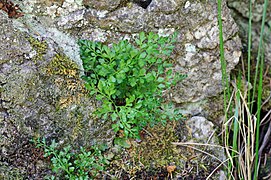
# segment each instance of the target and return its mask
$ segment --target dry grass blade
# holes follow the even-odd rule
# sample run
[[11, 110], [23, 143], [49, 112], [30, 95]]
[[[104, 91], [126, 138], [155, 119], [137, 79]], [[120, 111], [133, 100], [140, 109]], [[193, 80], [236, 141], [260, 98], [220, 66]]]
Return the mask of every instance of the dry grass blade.
[[[234, 122], [238, 124], [237, 141], [237, 150], [235, 150], [227, 137], [229, 136], [229, 131], [223, 131], [225, 139], [225, 151], [230, 161], [231, 165], [230, 168], [232, 169], [228, 172], [237, 172], [238, 168], [237, 178], [241, 179], [250, 180], [252, 174], [251, 170], [253, 169], [254, 151], [255, 137], [256, 126], [255, 121], [256, 123], [255, 117], [250, 112], [248, 104], [246, 101], [247, 91], [246, 86], [242, 93], [235, 83], [231, 83], [234, 88], [229, 103], [230, 105], [234, 100], [236, 105], [234, 110], [236, 111], [235, 115], [228, 119], [224, 120], [223, 128], [234, 131], [237, 130], [230, 128], [233, 126]], [[229, 104], [226, 113], [230, 113], [230, 106]], [[235, 156], [231, 153], [236, 153], [236, 156]], [[229, 177], [234, 179], [234, 176]], [[237, 160], [235, 159], [237, 156]]]
[[[226, 166], [225, 163], [229, 161], [229, 158], [219, 164], [209, 175], [206, 179], [207, 180], [212, 177], [212, 176], [222, 165]], [[234, 178], [233, 174], [232, 177]]]

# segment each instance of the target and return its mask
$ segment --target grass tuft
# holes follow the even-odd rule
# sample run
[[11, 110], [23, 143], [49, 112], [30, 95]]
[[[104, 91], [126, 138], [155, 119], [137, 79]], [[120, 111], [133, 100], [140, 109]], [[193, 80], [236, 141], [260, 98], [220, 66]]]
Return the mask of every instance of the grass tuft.
[[[249, 1], [249, 6], [248, 51], [247, 58], [248, 70], [246, 79], [240, 75], [247, 73], [239, 71], [237, 79], [230, 86], [226, 72], [226, 62], [224, 56], [223, 31], [222, 18], [221, 0], [218, 0], [218, 16], [220, 47], [220, 56], [222, 76], [222, 83], [224, 87], [224, 109], [225, 117], [223, 125], [224, 144], [226, 153], [228, 157], [228, 179], [241, 179], [246, 180], [257, 179], [259, 178], [260, 156], [259, 150], [260, 140], [260, 133], [262, 101], [264, 57], [263, 38], [267, 5], [268, 5], [268, 0], [264, 0], [264, 8], [262, 16], [262, 20], [256, 64], [252, 91], [248, 88], [251, 82], [251, 65], [252, 29], [252, 0]], [[256, 102], [256, 112], [253, 106]]]

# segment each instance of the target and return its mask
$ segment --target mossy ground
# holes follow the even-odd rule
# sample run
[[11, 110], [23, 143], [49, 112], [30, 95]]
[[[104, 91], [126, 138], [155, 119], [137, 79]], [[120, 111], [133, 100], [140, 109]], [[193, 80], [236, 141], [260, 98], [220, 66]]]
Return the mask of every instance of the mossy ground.
[[178, 136], [176, 136], [175, 129], [177, 125], [177, 121], [172, 121], [164, 126], [160, 124], [153, 127], [148, 127], [141, 131], [141, 139], [142, 140], [138, 141], [131, 139], [127, 142], [132, 146], [128, 149], [120, 150], [116, 155], [111, 163], [110, 172], [114, 174], [121, 169], [124, 172], [119, 176], [123, 177], [127, 176], [130, 178], [140, 176], [140, 172], [152, 172], [153, 176], [155, 176], [169, 165], [181, 166], [180, 161], [181, 157], [176, 146], [171, 143], [178, 141]]
[[[164, 126], [160, 124], [153, 127], [148, 127], [141, 132], [141, 141], [131, 140], [129, 142], [131, 146], [129, 149], [119, 150], [112, 148], [115, 155], [108, 170], [108, 174], [110, 174], [110, 178], [123, 179], [165, 179], [190, 178], [206, 178], [214, 169], [219, 163], [204, 154], [202, 154], [191, 148], [177, 146], [172, 144], [174, 142], [183, 142], [191, 140], [191, 133], [189, 133], [189, 129], [185, 124], [184, 120], [180, 121], [170, 121]], [[173, 167], [175, 168], [171, 173], [168, 168]], [[211, 152], [204, 148], [205, 152]]]

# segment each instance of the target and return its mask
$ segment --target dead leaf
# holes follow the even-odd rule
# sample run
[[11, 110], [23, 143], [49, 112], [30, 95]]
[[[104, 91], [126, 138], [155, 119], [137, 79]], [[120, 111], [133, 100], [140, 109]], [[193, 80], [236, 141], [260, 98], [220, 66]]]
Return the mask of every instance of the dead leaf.
[[13, 2], [12, 2], [9, 0], [0, 0], [0, 9], [7, 13], [9, 18], [18, 18], [23, 16], [22, 10], [20, 9], [18, 4], [15, 4], [14, 6]]
[[174, 165], [170, 166], [167, 166], [167, 171], [169, 174], [173, 174], [171, 173], [174, 172], [176, 168], [176, 166]]

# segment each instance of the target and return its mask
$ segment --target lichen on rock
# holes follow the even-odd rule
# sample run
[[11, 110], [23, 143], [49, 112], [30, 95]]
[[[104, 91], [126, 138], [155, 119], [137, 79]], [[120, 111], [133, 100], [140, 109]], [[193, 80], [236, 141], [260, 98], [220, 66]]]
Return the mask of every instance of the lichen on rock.
[[43, 57], [43, 56], [47, 51], [48, 46], [46, 42], [44, 40], [43, 42], [38, 40], [33, 37], [31, 37], [31, 36], [27, 38], [32, 48], [35, 52], [33, 53], [34, 54], [28, 57], [30, 58], [35, 62], [33, 63], [37, 63], [37, 61], [45, 59]]
[[[163, 36], [177, 31], [178, 35], [174, 53], [171, 57], [174, 61], [175, 71], [189, 75], [186, 79], [178, 84], [167, 97], [174, 100], [179, 106], [191, 104], [186, 113], [191, 114], [202, 113], [201, 107], [206, 103], [208, 98], [218, 95], [222, 90], [219, 56], [219, 47], [216, 2], [212, 0], [204, 1], [187, 1], [177, 0], [163, 1], [153, 0], [145, 7], [140, 6], [137, 0], [130, 1], [122, 0], [113, 1], [103, 0], [98, 2], [85, 0], [44, 0], [40, 1], [16, 1], [25, 13], [24, 17], [12, 21], [5, 15], [0, 12], [0, 129], [1, 161], [16, 171], [19, 169], [21, 174], [35, 179], [34, 175], [44, 171], [26, 175], [28, 171], [27, 167], [24, 163], [20, 164], [13, 154], [18, 155], [21, 149], [27, 145], [29, 152], [36, 151], [29, 143], [29, 138], [44, 137], [49, 141], [55, 139], [62, 146], [70, 144], [75, 147], [92, 145], [96, 142], [104, 142], [111, 146], [115, 134], [111, 129], [111, 122], [95, 118], [92, 114], [99, 104], [89, 97], [80, 76], [83, 72], [82, 64], [79, 54], [78, 39], [87, 39], [95, 41], [101, 41], [109, 45], [122, 39], [132, 40], [141, 31], [158, 33]], [[130, 157], [136, 158], [143, 153], [146, 159], [140, 159], [146, 168], [165, 166], [174, 162], [178, 167], [183, 167], [185, 163], [170, 142], [176, 139], [170, 122], [167, 126], [156, 129], [147, 129], [147, 131], [153, 131], [152, 136], [145, 136], [151, 143], [152, 151], [147, 148], [143, 138], [142, 146], [133, 144], [134, 152], [128, 152]], [[225, 2], [223, 6], [224, 27], [225, 55], [228, 65], [227, 72], [230, 72], [239, 61], [241, 44], [237, 34], [238, 29], [230, 14]], [[29, 156], [20, 156], [20, 162], [28, 162]], [[4, 170], [0, 169], [1, 174], [9, 175]], [[35, 166], [39, 162], [34, 161], [31, 165]], [[183, 135], [186, 131], [179, 128]], [[165, 152], [160, 151], [161, 146]]]
[[[239, 28], [239, 35], [242, 41], [243, 45], [243, 51], [246, 52], [247, 50], [248, 28], [249, 8], [247, 1], [243, 0], [228, 0], [228, 4], [231, 9], [232, 16], [234, 19]], [[252, 32], [251, 31], [252, 37], [252, 47], [251, 45], [252, 54], [257, 54], [258, 49], [259, 45], [261, 29], [262, 17], [264, 6], [264, 1], [255, 1], [252, 5], [252, 28], [251, 26]], [[268, 3], [266, 15], [265, 20], [264, 30], [263, 37], [263, 44], [265, 60], [268, 65], [271, 65], [271, 38], [270, 34], [271, 16], [271, 4], [269, 3]]]
[[[39, 41], [36, 37], [27, 35], [23, 32], [18, 31], [9, 20], [0, 13], [0, 21], [3, 26], [1, 30], [0, 39], [12, 39], [12, 41], [0, 41], [0, 48], [1, 50], [0, 91], [0, 144], [1, 148], [0, 155], [1, 163], [7, 164], [11, 171], [6, 171], [0, 168], [0, 174], [5, 177], [12, 177], [9, 173], [19, 171], [20, 176], [24, 178], [35, 178], [39, 174], [43, 176], [44, 168], [42, 168], [39, 162], [33, 160], [35, 154], [30, 153], [36, 149], [30, 142], [31, 138], [44, 137], [49, 141], [54, 139], [62, 144], [70, 144], [77, 147], [82, 146], [91, 146], [94, 142], [107, 143], [111, 143], [114, 136], [111, 129], [111, 123], [94, 121], [92, 114], [95, 108], [96, 104], [93, 100], [89, 98], [88, 93], [84, 87], [84, 83], [80, 77], [80, 71], [77, 64], [65, 55], [62, 51], [56, 44], [52, 44], [50, 40]], [[37, 166], [39, 172], [28, 172], [28, 168]], [[98, 129], [99, 125], [103, 128]], [[24, 154], [20, 155], [23, 150]], [[99, 132], [103, 129], [102, 133]]]

